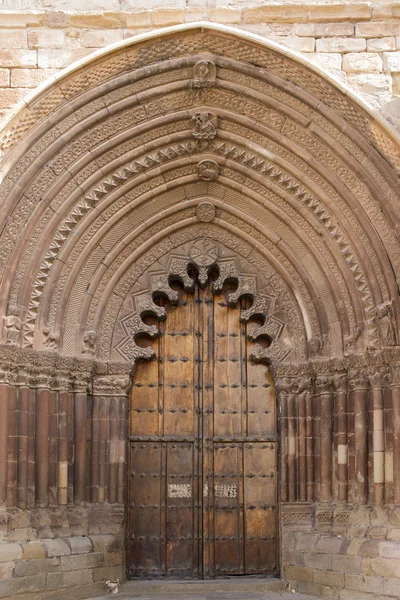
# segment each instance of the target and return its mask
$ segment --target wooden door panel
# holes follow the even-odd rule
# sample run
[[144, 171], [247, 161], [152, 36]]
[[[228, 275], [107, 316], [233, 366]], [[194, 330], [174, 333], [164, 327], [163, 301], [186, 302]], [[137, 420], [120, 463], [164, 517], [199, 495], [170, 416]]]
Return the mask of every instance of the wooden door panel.
[[277, 521], [276, 474], [276, 444], [270, 443], [257, 442], [257, 443], [243, 443], [244, 506], [245, 552], [245, 574], [275, 573], [277, 561], [276, 525]]
[[212, 491], [214, 504], [214, 529], [211, 537], [214, 541], [214, 575], [221, 574], [230, 575], [243, 573], [243, 535], [242, 502], [239, 483], [241, 467], [241, 444], [231, 443], [214, 443], [214, 486]]
[[[142, 435], [153, 436], [159, 435], [159, 411], [160, 397], [159, 374], [159, 365], [156, 360], [151, 362], [139, 362], [136, 366], [130, 405], [130, 429], [131, 435]], [[158, 353], [158, 340], [153, 340], [146, 339], [146, 345], [151, 347]]]
[[163, 499], [162, 462], [162, 443], [150, 443], [134, 442], [131, 446], [130, 469], [130, 507], [129, 516], [130, 576], [136, 576], [145, 574], [154, 576], [162, 574], [162, 551], [164, 544], [162, 537], [162, 524], [161, 520]]
[[197, 531], [196, 524], [197, 512], [195, 508], [197, 501], [197, 477], [195, 480], [193, 471], [194, 465], [194, 454], [193, 443], [170, 443], [166, 444], [167, 453], [166, 462], [167, 496], [166, 511], [166, 575], [193, 575], [196, 570], [194, 563], [194, 546], [197, 541]]
[[207, 357], [210, 361], [214, 359], [214, 436], [224, 438], [234, 437], [242, 435], [242, 422], [243, 418], [242, 401], [242, 372], [241, 349], [241, 336], [239, 316], [239, 310], [227, 307], [226, 299], [222, 294], [214, 297], [214, 356]]
[[272, 381], [267, 366], [253, 363], [249, 358], [256, 345], [247, 338], [254, 324], [240, 323], [240, 310], [249, 306], [247, 299], [233, 309], [227, 302], [229, 290], [214, 296], [210, 283], [205, 289], [196, 289], [195, 296], [179, 291], [179, 304], [174, 308], [166, 301], [167, 320], [160, 324], [160, 337], [152, 343], [157, 355], [156, 361], [138, 364], [133, 384], [131, 403], [131, 471], [129, 528], [131, 533], [129, 562], [131, 576], [210, 577], [221, 575], [272, 574], [276, 572], [277, 558], [275, 402]]
[[195, 428], [194, 409], [194, 357], [195, 353], [194, 318], [194, 309], [192, 297], [182, 292], [178, 306], [169, 307], [167, 321], [163, 324], [162, 339], [160, 352], [163, 368], [163, 391], [164, 421], [163, 436], [193, 436]]

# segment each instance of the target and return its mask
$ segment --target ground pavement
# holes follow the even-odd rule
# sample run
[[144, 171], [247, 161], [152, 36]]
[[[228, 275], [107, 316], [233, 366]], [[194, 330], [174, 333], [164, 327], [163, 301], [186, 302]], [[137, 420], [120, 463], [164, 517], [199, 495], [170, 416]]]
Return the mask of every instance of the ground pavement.
[[227, 582], [223, 580], [217, 581], [191, 582], [159, 582], [149, 581], [139, 582], [131, 581], [123, 584], [117, 594], [108, 594], [91, 600], [193, 600], [315, 600], [315, 598], [301, 594], [296, 594], [280, 591], [281, 583], [276, 580], [264, 584], [262, 580], [254, 581]]

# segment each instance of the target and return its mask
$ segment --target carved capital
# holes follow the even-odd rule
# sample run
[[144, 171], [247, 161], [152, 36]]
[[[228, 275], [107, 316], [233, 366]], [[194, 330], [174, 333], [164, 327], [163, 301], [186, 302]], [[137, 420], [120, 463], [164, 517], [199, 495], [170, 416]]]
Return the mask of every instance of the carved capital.
[[363, 390], [367, 390], [369, 386], [368, 372], [366, 368], [361, 368], [363, 369], [358, 369], [350, 370], [349, 375], [349, 389], [352, 391]]
[[390, 371], [392, 382], [393, 387], [399, 387], [400, 385], [400, 363], [391, 364]]
[[390, 383], [391, 379], [391, 375], [387, 367], [371, 367], [368, 372], [369, 380], [372, 388], [382, 388], [386, 386]]
[[316, 388], [316, 393], [319, 395], [332, 393], [334, 390], [334, 375], [321, 375], [317, 377], [315, 382]]
[[312, 390], [312, 381], [311, 377], [299, 377], [295, 378], [287, 377], [283, 377], [275, 381], [275, 390], [278, 395], [282, 396], [295, 395], [299, 395], [304, 392]]
[[130, 380], [129, 376], [115, 375], [110, 375], [102, 377], [95, 377], [93, 381], [93, 395], [110, 396], [127, 396], [130, 384]]
[[334, 390], [338, 393], [346, 392], [348, 387], [348, 378], [347, 373], [337, 373], [333, 375], [333, 384]]

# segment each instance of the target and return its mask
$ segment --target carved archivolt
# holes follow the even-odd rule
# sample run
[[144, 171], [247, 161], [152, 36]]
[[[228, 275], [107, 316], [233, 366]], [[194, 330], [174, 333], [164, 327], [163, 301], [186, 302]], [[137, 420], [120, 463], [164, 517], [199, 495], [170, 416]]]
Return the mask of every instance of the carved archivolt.
[[237, 284], [237, 289], [228, 295], [228, 302], [234, 306], [243, 297], [250, 298], [253, 302], [249, 309], [241, 311], [240, 319], [246, 322], [255, 317], [263, 319], [263, 324], [251, 332], [250, 337], [254, 342], [262, 336], [270, 342], [269, 348], [255, 350], [250, 358], [255, 361], [276, 362], [284, 361], [291, 353], [293, 348], [287, 343], [283, 342], [280, 338], [286, 323], [273, 312], [276, 303], [274, 298], [258, 290], [257, 277], [241, 272], [236, 259], [219, 257], [218, 246], [209, 238], [200, 238], [191, 245], [188, 256], [174, 254], [170, 257], [165, 273], [156, 272], [148, 274], [149, 288], [134, 295], [135, 310], [121, 319], [121, 324], [126, 336], [114, 347], [123, 359], [133, 362], [142, 359], [150, 359], [154, 357], [154, 351], [150, 348], [144, 348], [136, 344], [135, 337], [144, 334], [154, 338], [158, 333], [157, 327], [143, 322], [143, 317], [150, 314], [160, 319], [166, 318], [165, 309], [155, 304], [154, 298], [161, 295], [166, 297], [173, 304], [177, 303], [179, 295], [170, 285], [172, 281], [179, 281], [187, 292], [193, 292], [196, 280], [189, 272], [190, 267], [197, 272], [199, 285], [204, 286], [208, 280], [212, 269], [218, 268], [218, 277], [213, 283], [213, 292], [221, 292], [226, 282], [231, 282]]
[[[398, 283], [400, 276], [398, 140], [367, 110], [311, 66], [255, 37], [205, 24], [180, 30], [176, 28], [146, 40], [128, 40], [125, 45], [70, 72], [29, 101], [3, 132], [0, 145], [4, 155], [0, 202], [5, 227], [0, 231], [0, 255], [2, 342], [7, 345], [75, 356], [121, 359], [122, 338], [141, 328], [141, 311], [127, 320], [119, 312], [134, 286], [162, 256], [171, 256], [180, 245], [206, 237], [235, 248], [237, 256], [268, 273], [268, 285], [284, 297], [285, 325], [268, 350], [285, 360], [292, 360], [285, 350], [289, 330], [297, 359], [343, 356], [398, 345], [399, 313]], [[160, 281], [149, 275], [148, 301], [178, 269], [170, 265]], [[186, 266], [196, 264], [188, 249], [180, 258]], [[203, 283], [208, 275], [206, 267], [198, 266], [198, 280]], [[183, 267], [182, 283], [189, 289], [193, 282]], [[263, 290], [249, 293], [255, 306]], [[262, 314], [268, 329], [272, 313]], [[119, 326], [122, 337], [112, 337]]]

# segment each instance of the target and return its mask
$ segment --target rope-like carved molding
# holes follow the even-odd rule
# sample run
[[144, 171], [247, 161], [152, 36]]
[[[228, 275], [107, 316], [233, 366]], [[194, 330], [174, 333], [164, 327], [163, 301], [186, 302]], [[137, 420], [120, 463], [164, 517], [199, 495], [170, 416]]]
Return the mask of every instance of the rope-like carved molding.
[[132, 363], [141, 360], [152, 360], [156, 355], [151, 347], [140, 347], [135, 340], [136, 336], [144, 334], [154, 338], [158, 335], [158, 327], [142, 322], [145, 315], [151, 315], [160, 320], [167, 318], [166, 310], [154, 303], [154, 298], [161, 295], [167, 298], [171, 304], [177, 304], [180, 294], [169, 285], [173, 281], [180, 281], [186, 292], [194, 292], [195, 281], [188, 272], [190, 267], [196, 271], [199, 283], [202, 287], [208, 282], [211, 268], [218, 267], [219, 275], [212, 285], [215, 293], [221, 292], [226, 282], [237, 283], [237, 290], [228, 294], [228, 301], [231, 306], [235, 306], [242, 297], [252, 298], [251, 308], [241, 311], [240, 320], [246, 322], [255, 317], [264, 319], [264, 323], [249, 333], [249, 339], [255, 341], [263, 337], [271, 341], [268, 348], [254, 350], [250, 357], [254, 362], [282, 362], [291, 354], [292, 348], [286, 343], [279, 339], [285, 327], [285, 322], [272, 313], [273, 298], [258, 292], [256, 277], [240, 273], [235, 260], [231, 258], [218, 260], [218, 249], [211, 240], [204, 238], [194, 243], [187, 257], [173, 257], [170, 262], [168, 272], [149, 274], [149, 289], [133, 296], [136, 310], [121, 319], [121, 325], [126, 335], [114, 348], [126, 360]]
[[351, 247], [351, 243], [345, 236], [339, 224], [332, 216], [320, 200], [292, 176], [279, 167], [245, 148], [224, 140], [218, 139], [206, 140], [192, 139], [182, 142], [176, 143], [143, 156], [128, 163], [104, 179], [87, 193], [74, 208], [58, 229], [40, 267], [34, 283], [30, 300], [25, 319], [23, 341], [23, 347], [33, 347], [35, 326], [40, 305], [40, 301], [50, 270], [58, 255], [61, 248], [85, 215], [92, 209], [107, 195], [129, 180], [150, 169], [185, 155], [189, 155], [207, 150], [238, 162], [267, 177], [274, 183], [278, 185], [308, 208], [337, 244], [341, 253], [351, 272], [366, 314], [370, 348], [379, 348], [378, 333], [374, 317], [374, 303], [368, 283], [362, 269]]

